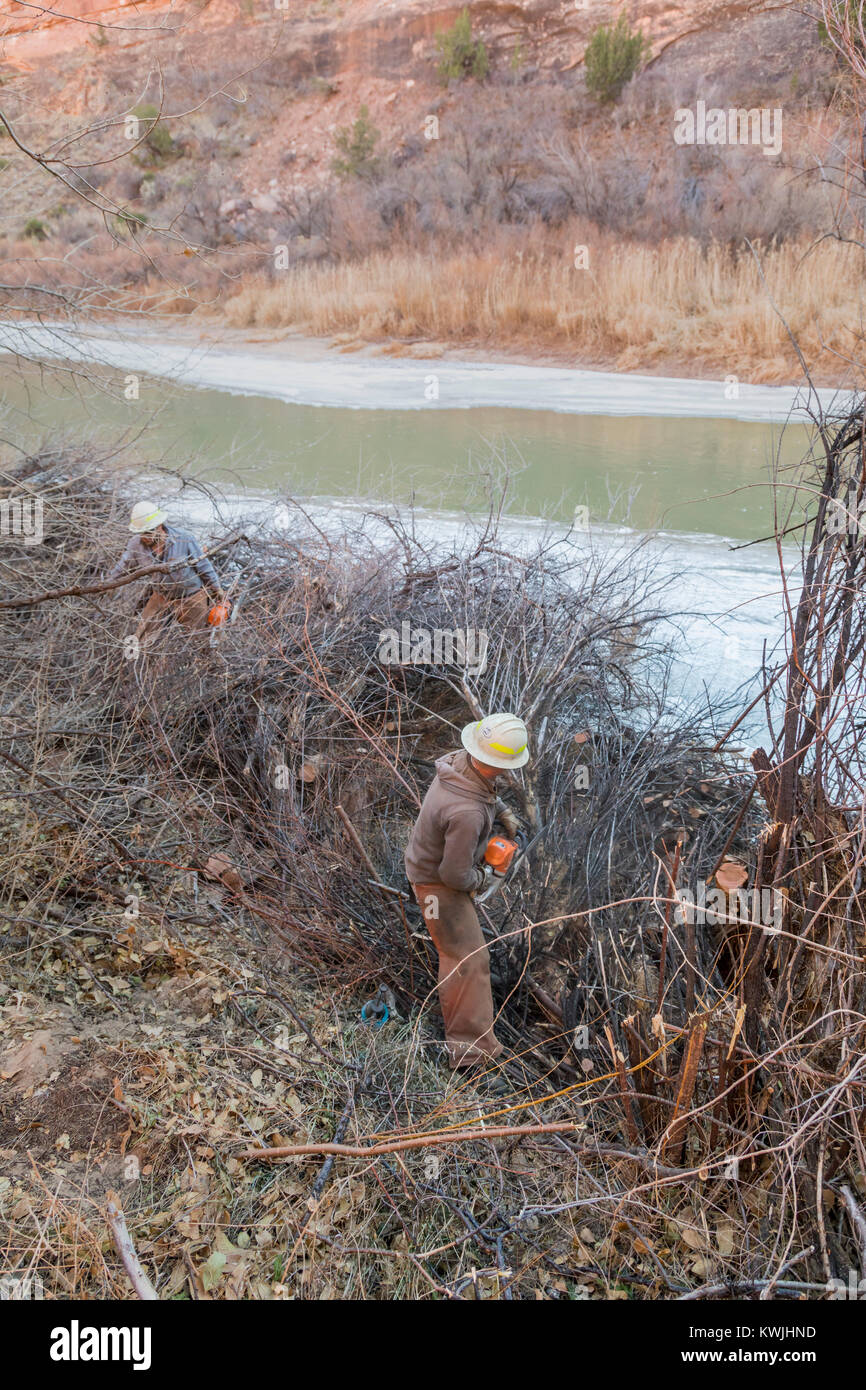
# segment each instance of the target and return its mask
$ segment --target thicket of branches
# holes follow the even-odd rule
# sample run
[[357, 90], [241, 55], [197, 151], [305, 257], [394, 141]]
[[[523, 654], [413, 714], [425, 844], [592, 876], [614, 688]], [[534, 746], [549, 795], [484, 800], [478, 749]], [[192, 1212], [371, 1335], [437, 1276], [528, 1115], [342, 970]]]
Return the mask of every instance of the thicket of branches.
[[[232, 974], [223, 998], [226, 1017], [270, 1047], [276, 1027], [299, 1027], [314, 1056], [299, 1082], [301, 1109], [279, 1117], [282, 1140], [269, 1146], [325, 1156], [354, 1124], [354, 1142], [338, 1165], [364, 1161], [412, 1238], [413, 1290], [458, 1297], [488, 1260], [503, 1297], [526, 1296], [534, 1266], [547, 1261], [572, 1287], [590, 1271], [655, 1297], [820, 1296], [865, 1268], [866, 792], [860, 746], [866, 696], [861, 508], [866, 497], [862, 400], [840, 421], [815, 418], [815, 450], [806, 472], [776, 479], [786, 637], [764, 665], [766, 746], [753, 754], [753, 773], [727, 750], [738, 735], [735, 717], [676, 722], [665, 707], [667, 655], [655, 637], [661, 585], [640, 543], [625, 555], [578, 537], [547, 536], [517, 551], [501, 529], [498, 506], [452, 544], [409, 513], [349, 516], [338, 523], [290, 502], [277, 525], [255, 513], [213, 526], [237, 619], [213, 641], [169, 628], [145, 657], [129, 655], [139, 586], [101, 584], [109, 543], [122, 540], [132, 483], [92, 465], [82, 451], [42, 455], [6, 475], [2, 497], [38, 495], [45, 508], [45, 544], [33, 548], [3, 537], [0, 678], [2, 812], [11, 831], [2, 861], [2, 946], [9, 969], [50, 995], [57, 961], [93, 985], [88, 1009], [107, 997], [99, 954], [119, 950], [111, 923], [132, 899], [163, 934], [160, 960], [183, 957], [191, 920], [204, 917]], [[403, 893], [401, 854], [435, 757], [457, 742], [457, 730], [485, 709], [518, 708], [531, 722], [534, 761], [504, 793], [531, 831], [545, 829], [528, 865], [482, 918], [491, 947], [498, 1030], [523, 1055], [530, 1076], [503, 1104], [454, 1092], [436, 1060], [434, 961], [418, 913]], [[486, 630], [487, 666], [477, 677], [456, 666], [382, 665], [379, 635], [408, 621], [413, 628]], [[693, 923], [678, 896], [706, 882], [769, 891], [780, 907], [772, 922], [730, 910], [719, 922]], [[243, 1166], [278, 1175], [243, 1189], [245, 1216], [283, 1172], [239, 1146], [251, 1143], [241, 1121], [207, 1134], [221, 1163], [227, 1192]], [[389, 999], [398, 1022], [374, 1044], [344, 1024], [371, 993]], [[862, 31], [851, 7], [827, 6], [828, 32], [862, 76]], [[326, 1041], [297, 1013], [300, 988], [334, 1008], [338, 1041]], [[426, 1146], [442, 1155], [437, 1175], [399, 1170], [390, 1155]], [[289, 1219], [286, 1248], [308, 1240], [309, 1213]], [[318, 1203], [333, 1171], [326, 1166], [306, 1182]], [[198, 904], [199, 882], [222, 885], [215, 900]], [[802, 565], [791, 569], [787, 543], [802, 538]], [[435, 1203], [444, 1225], [433, 1233], [424, 1220]], [[504, 1125], [508, 1162], [490, 1124]]]
[[[859, 549], [826, 535], [827, 499], [862, 474], [861, 415], [833, 433], [815, 539], [807, 547], [806, 595], [793, 622], [785, 728], [753, 776], [700, 721], [676, 723], [663, 708], [667, 655], [654, 636], [662, 586], [640, 542], [624, 554], [579, 535], [546, 535], [516, 550], [502, 532], [497, 508], [453, 542], [432, 535], [420, 517], [390, 513], [325, 520], [290, 502], [280, 523], [253, 514], [220, 527], [215, 558], [235, 595], [237, 620], [215, 639], [168, 629], [145, 657], [124, 654], [141, 588], [105, 589], [100, 578], [113, 525], [120, 544], [130, 485], [74, 456], [31, 460], [6, 481], [10, 492], [44, 497], [44, 545], [4, 549], [3, 788], [30, 808], [4, 869], [5, 944], [15, 960], [51, 945], [84, 961], [92, 913], [122, 909], [132, 893], [172, 941], [178, 885], [209, 874], [225, 888], [215, 913], [229, 953], [259, 943], [228, 1004], [264, 1037], [293, 1020], [292, 989], [301, 981], [350, 1015], [377, 990], [404, 1022], [392, 1067], [386, 1123], [371, 1119], [354, 1059], [320, 1083], [357, 1117], [356, 1144], [441, 1145], [434, 1132], [465, 1113], [465, 1098], [419, 1107], [419, 1083], [439, 1051], [432, 952], [402, 876], [401, 852], [437, 755], [454, 746], [462, 723], [495, 706], [521, 709], [532, 727], [533, 762], [503, 793], [531, 830], [547, 828], [525, 871], [484, 912], [501, 1036], [524, 1057], [530, 1075], [493, 1114], [579, 1195], [531, 1199], [506, 1180], [489, 1218], [515, 1269], [507, 1297], [524, 1289], [528, 1211], [545, 1225], [544, 1248], [559, 1250], [565, 1220], [620, 1214], [631, 1252], [612, 1264], [661, 1297], [820, 1290], [859, 1265], [863, 1047], [862, 803], [851, 683], [861, 677]], [[679, 908], [677, 894], [733, 864], [786, 900], [781, 926], [738, 915], [696, 927]], [[487, 631], [486, 670], [381, 663], [381, 633], [411, 628]], [[659, 1256], [672, 1231], [690, 1231], [686, 1255]], [[312, 1142], [303, 1117], [280, 1127], [293, 1143]], [[442, 1150], [458, 1173], [462, 1141]], [[238, 1153], [237, 1138], [222, 1137], [223, 1161]]]

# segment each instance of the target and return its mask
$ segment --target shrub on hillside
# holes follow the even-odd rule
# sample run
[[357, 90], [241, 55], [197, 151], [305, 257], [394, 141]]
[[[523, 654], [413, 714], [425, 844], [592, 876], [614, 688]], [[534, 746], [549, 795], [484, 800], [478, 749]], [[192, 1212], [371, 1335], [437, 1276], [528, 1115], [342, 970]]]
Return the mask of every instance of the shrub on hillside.
[[593, 32], [585, 53], [585, 70], [587, 90], [601, 102], [610, 103], [617, 100], [623, 88], [645, 62], [649, 52], [649, 45], [641, 32], [632, 29], [626, 16], [622, 13], [614, 25], [600, 25]]
[[333, 170], [340, 178], [353, 178], [372, 179], [378, 174], [381, 162], [376, 150], [380, 132], [371, 124], [367, 105], [362, 105], [353, 126], [338, 129], [335, 135], [335, 143], [338, 153], [332, 163]]
[[144, 146], [156, 158], [167, 158], [179, 151], [170, 132], [161, 122], [159, 109], [151, 104], [141, 104], [135, 107], [132, 114], [138, 118], [144, 130]]
[[451, 28], [440, 33], [435, 37], [440, 58], [437, 69], [440, 82], [446, 86], [453, 80], [461, 80], [471, 75], [481, 80], [487, 76], [489, 69], [488, 54], [482, 41], [473, 41], [469, 11], [467, 7], [460, 14]]

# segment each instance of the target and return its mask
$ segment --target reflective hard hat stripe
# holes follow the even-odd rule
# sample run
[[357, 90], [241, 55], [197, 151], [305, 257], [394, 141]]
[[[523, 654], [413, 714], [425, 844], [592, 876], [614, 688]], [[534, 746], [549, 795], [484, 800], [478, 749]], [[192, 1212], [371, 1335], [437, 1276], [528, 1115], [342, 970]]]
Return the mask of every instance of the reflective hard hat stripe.
[[[489, 748], [509, 757], [517, 757], [527, 748], [526, 742], [518, 748], [513, 748], [488, 738], [485, 740]], [[476, 723], [475, 729], [476, 735], [481, 731], [484, 720], [481, 720]]]

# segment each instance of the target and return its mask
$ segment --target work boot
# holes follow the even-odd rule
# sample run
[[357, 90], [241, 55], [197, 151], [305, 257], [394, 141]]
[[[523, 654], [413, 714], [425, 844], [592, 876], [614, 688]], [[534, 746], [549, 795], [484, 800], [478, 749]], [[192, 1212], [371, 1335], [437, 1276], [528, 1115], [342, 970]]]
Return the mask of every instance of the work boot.
[[470, 1086], [479, 1094], [490, 1097], [504, 1097], [511, 1094], [513, 1087], [511, 1080], [501, 1069], [497, 1058], [454, 1069], [453, 1074], [457, 1084]]

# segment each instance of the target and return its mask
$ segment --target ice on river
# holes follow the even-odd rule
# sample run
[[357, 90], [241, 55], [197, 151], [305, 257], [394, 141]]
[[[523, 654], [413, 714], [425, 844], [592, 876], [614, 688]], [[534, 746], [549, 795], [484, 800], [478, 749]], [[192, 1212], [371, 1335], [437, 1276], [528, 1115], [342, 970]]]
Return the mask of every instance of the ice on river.
[[805, 387], [752, 385], [731, 377], [720, 381], [684, 379], [504, 362], [481, 362], [446, 359], [347, 358], [318, 344], [284, 342], [269, 348], [196, 345], [148, 327], [125, 330], [112, 326], [82, 332], [63, 324], [20, 321], [0, 323], [0, 351], [34, 359], [98, 364], [125, 372], [167, 377], [181, 385], [276, 398], [292, 403], [323, 407], [391, 410], [483, 407], [555, 411], [575, 414], [719, 418], [766, 423], [805, 418], [808, 407], [845, 407], [851, 393], [825, 390], [811, 394]]

